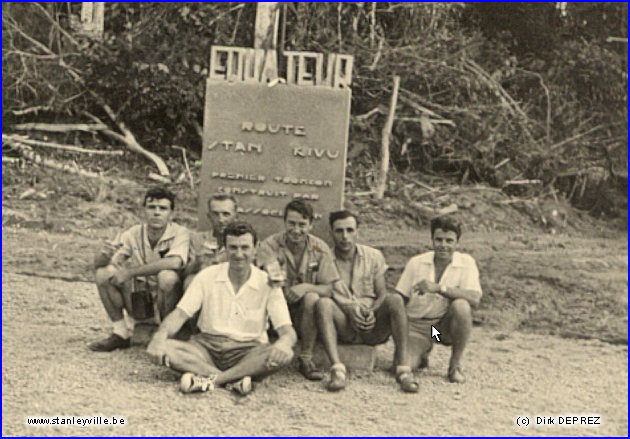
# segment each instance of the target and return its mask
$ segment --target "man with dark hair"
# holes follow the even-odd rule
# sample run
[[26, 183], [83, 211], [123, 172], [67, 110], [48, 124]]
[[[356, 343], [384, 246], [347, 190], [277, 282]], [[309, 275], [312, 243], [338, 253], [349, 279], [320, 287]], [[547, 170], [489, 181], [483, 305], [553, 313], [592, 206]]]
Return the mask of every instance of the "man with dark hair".
[[[224, 241], [228, 262], [210, 266], [201, 271], [195, 278], [176, 307], [161, 324], [147, 348], [148, 353], [160, 363], [182, 372], [180, 390], [184, 393], [208, 391], [220, 386], [228, 385], [242, 396], [252, 391], [252, 378], [259, 379], [275, 372], [290, 362], [293, 356], [292, 348], [297, 339], [281, 289], [269, 286], [267, 274], [253, 265], [257, 238], [255, 230], [248, 223], [231, 223], [224, 230]], [[200, 332], [186, 342], [172, 339], [186, 321], [192, 317], [199, 311], [198, 327]], [[269, 318], [280, 337], [274, 344], [268, 344], [267, 329]]]
[[184, 290], [188, 287], [197, 273], [208, 266], [227, 261], [224, 245], [223, 236], [224, 229], [228, 224], [236, 219], [237, 213], [237, 203], [233, 195], [221, 193], [214, 193], [208, 200], [208, 210], [207, 215], [212, 228], [210, 232], [194, 235], [191, 240], [191, 257], [189, 262], [184, 269]]
[[321, 297], [329, 297], [332, 293], [332, 284], [340, 278], [331, 259], [331, 251], [325, 242], [310, 234], [313, 224], [313, 211], [310, 205], [301, 200], [293, 200], [285, 206], [284, 215], [285, 231], [269, 236], [258, 246], [257, 263], [271, 273], [275, 270], [271, 267], [279, 265], [285, 272], [284, 294], [289, 306], [291, 316], [301, 341], [301, 348], [298, 360], [298, 369], [309, 380], [322, 380], [325, 374], [318, 369], [312, 360], [313, 351], [317, 337], [317, 328], [315, 320], [315, 306]]
[[403, 391], [415, 393], [420, 388], [412, 373], [407, 353], [408, 335], [407, 317], [403, 297], [398, 294], [392, 294], [387, 291], [385, 280], [385, 273], [388, 268], [383, 255], [379, 250], [357, 243], [359, 222], [356, 215], [346, 210], [332, 212], [329, 216], [329, 222], [334, 243], [333, 254], [336, 267], [342, 279], [334, 285], [332, 298], [322, 297], [316, 305], [320, 336], [332, 365], [328, 390], [337, 391], [346, 387], [346, 368], [339, 358], [337, 340], [347, 343], [358, 343], [372, 345], [384, 344], [393, 335], [395, 346], [396, 377]]
[[431, 234], [433, 250], [416, 256], [409, 260], [396, 287], [397, 291], [408, 298], [407, 309], [409, 324], [409, 352], [413, 366], [427, 367], [428, 363], [428, 355], [432, 347], [432, 326], [439, 330], [440, 343], [453, 346], [448, 371], [448, 380], [455, 383], [463, 383], [465, 379], [460, 366], [461, 358], [472, 329], [472, 317], [471, 308], [479, 304], [482, 294], [477, 265], [472, 256], [456, 251], [461, 234], [461, 225], [455, 218], [447, 216], [434, 218], [431, 222]]
[[107, 243], [95, 256], [94, 263], [97, 288], [102, 302], [113, 324], [113, 332], [108, 338], [90, 344], [89, 349], [96, 351], [111, 351], [116, 349], [130, 347], [130, 331], [123, 317], [123, 309], [134, 319], [163, 318], [174, 308], [181, 295], [180, 270], [188, 261], [190, 239], [189, 230], [171, 221], [175, 204], [175, 194], [163, 188], [152, 188], [145, 194], [143, 202], [145, 222], [123, 232], [112, 242]]

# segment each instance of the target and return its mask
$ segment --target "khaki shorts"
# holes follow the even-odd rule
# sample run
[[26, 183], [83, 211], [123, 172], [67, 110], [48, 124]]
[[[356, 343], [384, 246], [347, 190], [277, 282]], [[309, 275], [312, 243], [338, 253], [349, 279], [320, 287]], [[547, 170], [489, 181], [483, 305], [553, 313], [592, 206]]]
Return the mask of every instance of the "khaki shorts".
[[254, 350], [264, 348], [267, 344], [256, 341], [250, 341], [244, 342], [232, 340], [228, 337], [220, 335], [215, 335], [204, 333], [200, 333], [192, 336], [189, 342], [196, 345], [206, 351], [210, 356], [214, 364], [218, 369], [223, 371], [232, 368], [237, 364], [247, 355]]
[[450, 323], [451, 319], [451, 313], [447, 312], [443, 317], [437, 318], [424, 318], [418, 319], [408, 318], [409, 336], [419, 336], [427, 339], [433, 342], [437, 341], [432, 336], [431, 326], [434, 326], [440, 333], [440, 343], [449, 347], [452, 343], [452, 340], [449, 334]]

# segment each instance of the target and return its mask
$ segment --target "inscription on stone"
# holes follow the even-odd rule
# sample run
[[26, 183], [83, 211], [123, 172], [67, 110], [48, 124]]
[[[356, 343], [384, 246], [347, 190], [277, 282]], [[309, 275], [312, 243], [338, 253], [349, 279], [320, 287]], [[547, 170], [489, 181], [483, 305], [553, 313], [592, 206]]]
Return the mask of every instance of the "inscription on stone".
[[276, 62], [275, 55], [256, 49], [213, 47], [210, 72], [206, 86], [206, 104], [204, 118], [202, 169], [199, 204], [200, 224], [202, 228], [210, 227], [206, 217], [208, 196], [216, 192], [233, 194], [238, 201], [240, 218], [253, 223], [262, 238], [282, 229], [283, 208], [292, 199], [308, 200], [313, 206], [316, 216], [314, 233], [327, 239], [328, 229], [325, 219], [329, 212], [342, 207], [351, 92], [347, 86], [351, 78], [352, 58], [346, 55], [328, 55], [326, 65], [323, 54], [304, 52], [285, 52], [287, 65], [287, 83], [273, 85], [266, 82], [275, 79], [274, 72], [278, 69], [268, 64]]

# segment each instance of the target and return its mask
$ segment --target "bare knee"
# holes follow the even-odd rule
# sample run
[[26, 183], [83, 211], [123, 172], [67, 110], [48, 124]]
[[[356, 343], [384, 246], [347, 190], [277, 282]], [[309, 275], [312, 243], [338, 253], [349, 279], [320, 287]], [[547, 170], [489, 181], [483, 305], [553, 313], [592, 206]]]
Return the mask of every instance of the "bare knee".
[[403, 312], [405, 311], [405, 306], [404, 301], [401, 295], [397, 294], [388, 294], [384, 301], [384, 303], [390, 311], [394, 312], [398, 311]]
[[98, 287], [102, 287], [108, 285], [112, 276], [112, 272], [111, 267], [107, 266], [105, 267], [101, 267], [95, 270], [95, 281]]
[[305, 310], [314, 310], [316, 305], [319, 301], [320, 297], [317, 293], [311, 292], [307, 293], [306, 293], [302, 299], [303, 305]]
[[315, 306], [317, 314], [323, 317], [332, 317], [335, 304], [332, 299], [325, 297], [318, 299]]
[[472, 320], [472, 314], [471, 307], [468, 301], [464, 299], [459, 298], [452, 301], [450, 305], [450, 311], [454, 317], [460, 320]]
[[177, 290], [181, 283], [178, 275], [175, 271], [169, 270], [163, 270], [158, 273], [157, 277], [158, 285], [158, 289], [162, 291], [167, 293], [174, 292]]

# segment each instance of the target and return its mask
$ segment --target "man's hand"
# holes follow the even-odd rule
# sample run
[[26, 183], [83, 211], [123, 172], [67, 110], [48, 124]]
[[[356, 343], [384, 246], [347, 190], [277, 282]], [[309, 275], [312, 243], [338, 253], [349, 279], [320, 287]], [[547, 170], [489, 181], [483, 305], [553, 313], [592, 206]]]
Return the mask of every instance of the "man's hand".
[[422, 281], [414, 285], [412, 291], [414, 293], [420, 295], [431, 293], [440, 293], [440, 288], [439, 284], [431, 281], [426, 280], [422, 280]]
[[288, 303], [291, 304], [298, 302], [308, 291], [310, 285], [306, 284], [299, 284], [291, 287], [287, 289], [286, 298]]
[[363, 306], [359, 304], [354, 304], [351, 308], [348, 316], [350, 320], [351, 325], [355, 330], [363, 332], [367, 332], [373, 329], [376, 322], [375, 316], [373, 312], [370, 308]]
[[105, 241], [103, 245], [99, 251], [100, 256], [109, 260], [111, 259], [114, 254], [122, 245], [121, 243], [117, 244], [111, 241]]
[[168, 367], [170, 366], [170, 362], [166, 354], [166, 344], [167, 338], [166, 334], [161, 334], [160, 332], [156, 332], [153, 337], [151, 341], [147, 347], [147, 353], [152, 357], [153, 361], [157, 364], [163, 364]]
[[125, 283], [131, 279], [131, 276], [127, 269], [122, 268], [118, 270], [117, 270], [112, 277], [111, 280], [112, 285], [113, 285], [120, 288]]
[[293, 356], [293, 351], [291, 347], [284, 344], [279, 341], [272, 345], [268, 356], [266, 362], [266, 366], [269, 368], [274, 368], [281, 367], [285, 366], [289, 364]]

